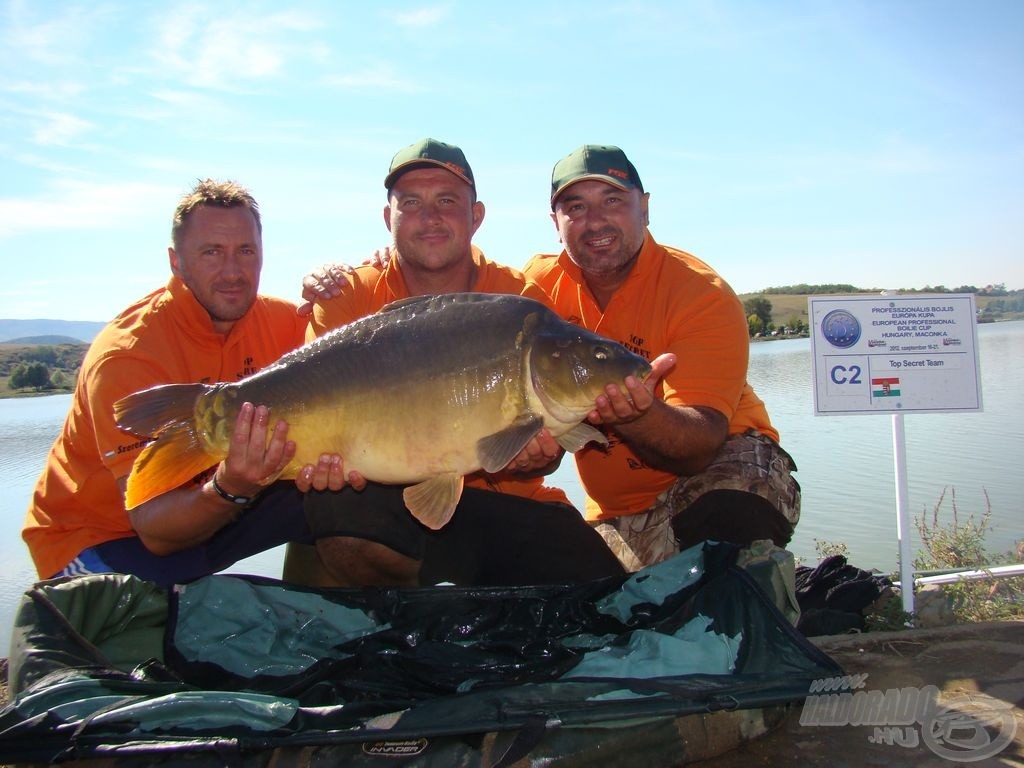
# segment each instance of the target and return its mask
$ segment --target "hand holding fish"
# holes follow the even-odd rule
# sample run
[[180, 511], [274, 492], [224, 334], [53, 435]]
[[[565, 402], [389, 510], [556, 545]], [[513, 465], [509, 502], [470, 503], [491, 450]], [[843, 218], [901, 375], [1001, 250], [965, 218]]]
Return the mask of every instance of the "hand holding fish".
[[230, 440], [227, 454], [217, 469], [215, 476], [218, 486], [231, 495], [247, 497], [253, 497], [278, 477], [294, 456], [296, 451], [296, 442], [287, 439], [288, 425], [284, 420], [276, 421], [268, 443], [267, 437], [271, 411], [264, 405], [255, 406], [249, 402], [243, 402], [240, 408]]
[[359, 472], [351, 471], [346, 475], [342, 457], [337, 454], [326, 454], [321, 454], [316, 465], [309, 464], [304, 466], [297, 475], [295, 480], [298, 490], [304, 494], [312, 490], [320, 491], [324, 490], [339, 491], [347, 484], [352, 486], [355, 490], [360, 491], [366, 487], [366, 480]]
[[[268, 445], [266, 439], [269, 422], [269, 409], [262, 405], [254, 408], [251, 403], [243, 403], [238, 416], [228, 453], [217, 472], [217, 481], [220, 486], [234, 495], [253, 496], [276, 479], [295, 455], [296, 445], [287, 439], [288, 423], [282, 420], [276, 423]], [[365, 488], [366, 480], [355, 471], [345, 475], [343, 459], [339, 454], [320, 454], [316, 465], [306, 464], [297, 474], [295, 480], [298, 490], [304, 493], [314, 490], [340, 490], [348, 483], [358, 490]], [[256, 488], [248, 493], [237, 493], [234, 489], [247, 481]], [[234, 479], [239, 474], [243, 476], [243, 482]]]
[[543, 428], [510, 462], [504, 470], [514, 474], [531, 476], [539, 470], [548, 470], [543, 473], [548, 474], [555, 469], [562, 456], [564, 451], [547, 428]]
[[613, 426], [634, 421], [644, 415], [652, 406], [656, 398], [654, 392], [659, 382], [676, 365], [676, 356], [672, 354], [663, 354], [652, 360], [652, 371], [644, 382], [633, 376], [627, 377], [624, 382], [626, 392], [618, 384], [610, 383], [605, 387], [605, 392], [596, 398], [595, 407], [588, 416], [588, 422], [595, 425]]

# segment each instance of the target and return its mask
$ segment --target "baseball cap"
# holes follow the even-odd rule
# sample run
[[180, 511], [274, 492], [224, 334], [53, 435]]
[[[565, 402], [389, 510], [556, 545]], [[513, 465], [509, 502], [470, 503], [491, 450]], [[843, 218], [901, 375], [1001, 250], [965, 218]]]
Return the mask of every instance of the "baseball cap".
[[401, 150], [395, 154], [384, 182], [385, 188], [390, 190], [400, 175], [407, 171], [426, 166], [436, 166], [444, 168], [463, 180], [475, 189], [475, 184], [473, 174], [463, 152], [459, 147], [430, 138], [425, 138]]
[[636, 169], [621, 149], [615, 146], [587, 144], [580, 147], [556, 163], [553, 169], [551, 187], [551, 203], [553, 208], [556, 199], [567, 187], [577, 182], [590, 179], [602, 181], [626, 191], [636, 188], [643, 192], [643, 186]]

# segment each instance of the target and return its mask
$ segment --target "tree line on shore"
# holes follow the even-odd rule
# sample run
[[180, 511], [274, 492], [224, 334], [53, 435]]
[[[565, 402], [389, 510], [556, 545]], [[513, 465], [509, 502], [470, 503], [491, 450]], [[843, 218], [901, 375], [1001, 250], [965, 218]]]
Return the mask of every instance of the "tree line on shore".
[[[816, 295], [879, 294], [882, 289], [861, 289], [848, 284], [800, 284], [765, 289], [759, 293], [740, 295], [748, 323], [750, 338], [805, 336], [809, 334], [806, 297]], [[977, 302], [978, 321], [983, 323], [1004, 320], [1024, 319], [1024, 289], [1007, 290], [1004, 283], [980, 288], [965, 285], [952, 289], [941, 286], [927, 286], [922, 289], [900, 289], [889, 293], [900, 294], [928, 293], [974, 294]]]
[[4, 343], [0, 347], [0, 382], [6, 381], [6, 386], [0, 386], [0, 396], [22, 393], [46, 393], [69, 392], [73, 389], [81, 363], [89, 347], [86, 343], [35, 344], [29, 345]]

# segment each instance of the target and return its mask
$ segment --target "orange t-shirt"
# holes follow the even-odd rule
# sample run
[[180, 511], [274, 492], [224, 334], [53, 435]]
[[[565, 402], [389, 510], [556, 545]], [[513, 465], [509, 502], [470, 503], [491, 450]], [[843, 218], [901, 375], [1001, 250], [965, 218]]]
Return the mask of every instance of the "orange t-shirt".
[[116, 427], [112, 404], [128, 394], [160, 384], [235, 381], [256, 372], [304, 342], [307, 319], [298, 317], [294, 303], [260, 295], [250, 310], [236, 323], [227, 337], [214, 331], [208, 314], [181, 281], [173, 276], [168, 284], [130, 306], [106, 326], [94, 340], [82, 364], [72, 402], [62, 430], [51, 449], [29, 506], [22, 534], [42, 579], [53, 576], [86, 548], [108, 541], [134, 535], [117, 480], [127, 475], [145, 442]]
[[[676, 353], [677, 363], [660, 385], [659, 394], [669, 405], [713, 407], [728, 418], [730, 435], [754, 428], [777, 440], [779, 435], [770, 422], [767, 411], [746, 380], [749, 351], [749, 331], [741, 303], [726, 282], [706, 264], [686, 252], [656, 244], [648, 231], [635, 266], [602, 313], [585, 283], [581, 272], [564, 251], [559, 255], [535, 255], [524, 268], [528, 284], [523, 294], [545, 302], [565, 319], [622, 344], [649, 360], [663, 353]], [[649, 467], [612, 433], [607, 451], [591, 444], [576, 454], [577, 468], [587, 495], [587, 519], [598, 520], [645, 511], [679, 476]]]
[[[348, 285], [340, 296], [315, 305], [308, 333], [310, 340], [328, 331], [379, 311], [383, 306], [393, 301], [410, 297], [398, 259], [393, 256], [383, 270], [367, 265], [356, 267], [354, 273], [347, 276]], [[524, 479], [498, 479], [481, 471], [466, 476], [464, 483], [468, 486], [528, 498], [538, 501], [571, 504], [562, 489], [544, 486], [542, 478]], [[487, 260], [481, 251], [473, 245], [473, 258], [478, 270], [472, 292], [496, 294], [520, 294], [525, 284], [525, 279], [519, 271]]]

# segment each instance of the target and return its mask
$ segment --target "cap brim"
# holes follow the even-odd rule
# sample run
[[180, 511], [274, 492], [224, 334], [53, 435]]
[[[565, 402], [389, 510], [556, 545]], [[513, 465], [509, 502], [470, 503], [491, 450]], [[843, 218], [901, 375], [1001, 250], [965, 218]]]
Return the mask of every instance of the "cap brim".
[[615, 187], [624, 191], [629, 191], [636, 188], [633, 184], [605, 174], [587, 174], [575, 178], [563, 184], [552, 194], [550, 202], [553, 206], [558, 197], [568, 188], [582, 181], [593, 180], [600, 181]]
[[424, 167], [437, 167], [445, 170], [463, 181], [471, 187], [475, 186], [473, 181], [466, 175], [455, 170], [449, 165], [445, 163], [427, 158], [417, 158], [404, 163], [391, 171], [385, 179], [384, 186], [389, 191], [400, 176], [409, 171]]

